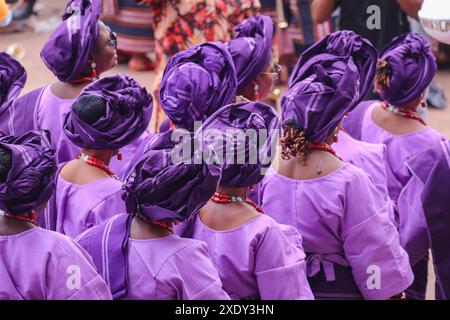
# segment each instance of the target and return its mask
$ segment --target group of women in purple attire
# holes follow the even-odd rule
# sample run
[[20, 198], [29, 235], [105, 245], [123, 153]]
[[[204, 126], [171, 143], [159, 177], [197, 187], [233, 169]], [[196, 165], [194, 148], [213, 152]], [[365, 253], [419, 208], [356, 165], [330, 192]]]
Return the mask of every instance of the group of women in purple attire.
[[[450, 223], [447, 195], [450, 189], [450, 143], [426, 124], [415, 111], [435, 73], [436, 64], [427, 40], [411, 32], [395, 39], [379, 54], [370, 42], [350, 31], [335, 32], [316, 43], [300, 56], [282, 100], [281, 119], [275, 109], [261, 101], [269, 92], [278, 71], [272, 60], [273, 22], [266, 16], [253, 16], [236, 27], [236, 37], [228, 43], [203, 43], [176, 54], [166, 66], [158, 96], [169, 120], [158, 135], [148, 131], [154, 101], [145, 88], [128, 76], [119, 74], [99, 79], [101, 74], [116, 66], [116, 38], [100, 20], [100, 1], [70, 0], [62, 20], [42, 50], [42, 60], [59, 80], [18, 98], [27, 76], [19, 62], [0, 52], [0, 271], [0, 299], [96, 299], [219, 300], [404, 299], [423, 299], [426, 289], [428, 252], [432, 251], [437, 283], [436, 298], [450, 299], [449, 256], [444, 243], [449, 243]], [[250, 138], [238, 142], [230, 132], [269, 133], [256, 144], [257, 158], [249, 156], [256, 146]], [[374, 83], [381, 101], [362, 101]], [[181, 145], [195, 148], [190, 154], [182, 152], [182, 162], [174, 157]], [[240, 160], [224, 156], [230, 150], [246, 155]]]

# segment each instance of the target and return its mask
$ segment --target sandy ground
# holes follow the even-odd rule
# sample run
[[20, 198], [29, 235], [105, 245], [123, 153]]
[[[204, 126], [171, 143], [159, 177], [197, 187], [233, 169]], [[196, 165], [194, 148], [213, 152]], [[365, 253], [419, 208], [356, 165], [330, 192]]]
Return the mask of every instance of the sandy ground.
[[[17, 44], [21, 46], [25, 49], [25, 56], [21, 61], [28, 72], [28, 80], [25, 88], [22, 93], [23, 94], [54, 81], [54, 77], [48, 70], [42, 62], [39, 55], [42, 47], [51, 32], [58, 23], [58, 19], [64, 7], [64, 1], [46, 0], [41, 0], [37, 8], [39, 12], [38, 16], [30, 18], [30, 25], [34, 27], [36, 31], [32, 32], [5, 34], [0, 34], [0, 51], [4, 51], [12, 44]], [[450, 138], [450, 107], [442, 111], [438, 110], [429, 110], [429, 124], [444, 135]], [[107, 74], [122, 73], [127, 73], [151, 91], [153, 78], [153, 74], [149, 72], [138, 73], [134, 72], [130, 72], [126, 66], [121, 65]], [[450, 101], [450, 70], [446, 70], [437, 72], [436, 79], [443, 87], [448, 98]], [[434, 274], [430, 271], [430, 278], [427, 296], [427, 299], [434, 299]]]

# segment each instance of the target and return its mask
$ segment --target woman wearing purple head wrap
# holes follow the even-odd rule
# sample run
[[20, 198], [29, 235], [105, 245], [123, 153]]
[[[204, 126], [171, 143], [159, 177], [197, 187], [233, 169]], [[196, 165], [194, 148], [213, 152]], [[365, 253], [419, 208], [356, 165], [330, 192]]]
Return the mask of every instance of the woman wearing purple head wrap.
[[[221, 174], [220, 166], [216, 164], [198, 164], [174, 162], [173, 149], [175, 145], [170, 132], [159, 136], [148, 150], [137, 163], [125, 184], [123, 197], [126, 203], [126, 214], [118, 215], [81, 235], [77, 240], [91, 255], [98, 269], [103, 275], [111, 289], [114, 299], [171, 300], [229, 299], [228, 295], [223, 291], [221, 281], [208, 256], [206, 244], [195, 240], [185, 239], [173, 234], [173, 222], [182, 221], [197, 213], [204, 204], [209, 200], [216, 190]], [[191, 144], [190, 138], [186, 143]]]
[[198, 215], [177, 230], [184, 236], [204, 241], [208, 244], [211, 255], [217, 257], [214, 262], [222, 280], [224, 289], [232, 299], [312, 299], [312, 294], [306, 278], [305, 255], [302, 248], [301, 237], [293, 227], [278, 224], [271, 218], [263, 214], [259, 207], [246, 197], [250, 186], [262, 180], [265, 168], [270, 165], [271, 156], [272, 136], [278, 134], [278, 118], [273, 108], [265, 104], [254, 102], [243, 102], [223, 107], [210, 117], [197, 132], [196, 136], [202, 141], [204, 162], [215, 161], [209, 158], [208, 148], [214, 149], [222, 163], [222, 176], [218, 190]]
[[[400, 194], [405, 186], [407, 179], [401, 175], [405, 170], [405, 161], [434, 145], [438, 145], [442, 139], [441, 135], [427, 124], [417, 112], [425, 105], [423, 98], [424, 92], [431, 82], [436, 71], [436, 64], [434, 56], [427, 39], [420, 34], [408, 33], [396, 38], [383, 49], [377, 68], [375, 83], [377, 92], [383, 100], [363, 104], [357, 108], [357, 112], [346, 119], [344, 125], [353, 136], [367, 142], [385, 144], [387, 149], [386, 166], [389, 193], [396, 206]], [[415, 264], [415, 283], [407, 295], [409, 299], [425, 299], [428, 254], [426, 253], [423, 259]], [[407, 219], [408, 211], [415, 211], [416, 202], [411, 202], [408, 207], [397, 208], [397, 219], [400, 225], [404, 224], [403, 220]], [[402, 241], [411, 235], [403, 234], [402, 227], [400, 231]], [[415, 252], [410, 252], [413, 257]]]
[[228, 49], [233, 59], [235, 65], [238, 81], [238, 95], [250, 100], [258, 101], [265, 98], [268, 94], [273, 84], [273, 76], [278, 77], [281, 70], [280, 65], [274, 65], [272, 61], [272, 44], [274, 28], [273, 23], [270, 17], [262, 15], [248, 18], [235, 28], [236, 34], [235, 38], [228, 43]]
[[[307, 257], [308, 279], [316, 299], [387, 299], [402, 292], [412, 283], [413, 279], [407, 253], [401, 248], [397, 231], [389, 218], [389, 205], [377, 190], [368, 176], [360, 169], [351, 164], [342, 162], [331, 147], [338, 133], [344, 115], [353, 109], [364, 96], [364, 91], [369, 87], [370, 77], [364, 75], [372, 70], [376, 60], [367, 62], [367, 69], [363, 69], [361, 62], [353, 53], [353, 48], [364, 45], [359, 37], [352, 37], [353, 33], [343, 32], [332, 35], [324, 39], [327, 46], [320, 42], [305, 53], [312, 58], [302, 56], [291, 81], [289, 89], [282, 101], [284, 134], [281, 143], [281, 156], [278, 172], [272, 170], [264, 180], [261, 187], [262, 207], [279, 222], [294, 225], [302, 236]], [[379, 285], [380, 278], [389, 285]], [[372, 50], [372, 46], [367, 44], [367, 49]]]
[[151, 95], [135, 81], [127, 76], [119, 74], [99, 80], [84, 89], [73, 105], [64, 122], [64, 131], [69, 141], [81, 149], [78, 159], [62, 165], [57, 180], [57, 190], [46, 213], [46, 227], [74, 238], [85, 230], [124, 210], [124, 204], [121, 198], [122, 183], [118, 181], [112, 170], [108, 167], [112, 158], [120, 152], [119, 150], [141, 136], [148, 126], [153, 105]]
[[0, 131], [8, 135], [12, 129], [13, 123], [10, 123], [14, 116], [10, 113], [14, 111], [11, 106], [14, 100], [18, 97], [26, 82], [27, 78], [27, 73], [20, 63], [4, 52], [0, 52]]
[[56, 158], [58, 163], [69, 161], [78, 153], [79, 149], [75, 146], [68, 142], [62, 131], [62, 123], [74, 100], [87, 85], [98, 79], [100, 75], [116, 66], [117, 62], [116, 43], [115, 35], [99, 20], [101, 6], [99, 0], [70, 0], [65, 10], [62, 21], [47, 41], [41, 52], [41, 57], [45, 64], [58, 79], [58, 81], [33, 91], [17, 100], [15, 104], [11, 106], [13, 117], [10, 121], [13, 127], [11, 134], [18, 134], [37, 129], [45, 129], [50, 131], [57, 154]]
[[[54, 177], [56, 170], [56, 164], [54, 158], [54, 150], [51, 145], [49, 131], [32, 131], [20, 136], [4, 136], [0, 138], [0, 265], [2, 271], [0, 275], [0, 298], [17, 300], [106, 299], [111, 299], [111, 295], [105, 283], [97, 273], [88, 256], [84, 250], [69, 238], [37, 227], [35, 219], [38, 211], [43, 209], [54, 190]], [[75, 281], [71, 279], [75, 271]]]
[[219, 108], [230, 103], [236, 95], [237, 85], [236, 72], [232, 58], [224, 43], [212, 42], [192, 47], [173, 56], [166, 67], [161, 84], [159, 95], [162, 107], [173, 125], [178, 128], [194, 132], [194, 122], [205, 120]]
[[[163, 109], [168, 117], [161, 127], [161, 132], [176, 128], [183, 129], [193, 132], [195, 128], [195, 122], [204, 121], [219, 108], [232, 102], [236, 95], [237, 85], [236, 72], [232, 58], [224, 43], [212, 42], [192, 47], [173, 56], [165, 69], [159, 92], [159, 98]], [[140, 145], [131, 163], [136, 162], [152, 143], [154, 137], [149, 135]], [[131, 171], [130, 166], [125, 172]]]

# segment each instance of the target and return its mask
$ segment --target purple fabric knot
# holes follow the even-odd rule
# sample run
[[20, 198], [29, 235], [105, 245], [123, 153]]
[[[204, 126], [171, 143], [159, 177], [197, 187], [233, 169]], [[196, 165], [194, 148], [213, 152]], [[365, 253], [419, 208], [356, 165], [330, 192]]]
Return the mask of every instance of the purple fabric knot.
[[10, 56], [4, 52], [0, 52], [0, 115], [4, 112], [4, 108], [6, 109], [9, 102], [15, 100], [24, 86], [27, 79], [27, 74], [25, 70], [21, 64]]
[[340, 56], [350, 56], [362, 49], [363, 43], [362, 38], [351, 31], [344, 30], [339, 33], [332, 33], [327, 42], [327, 46], [326, 50], [330, 53]]
[[347, 268], [349, 265], [346, 259], [340, 254], [322, 254], [316, 253], [314, 254], [309, 254], [306, 260], [307, 266], [307, 276], [311, 278], [315, 276], [323, 269], [327, 282], [334, 282], [336, 279], [334, 267], [334, 264], [338, 264]]
[[106, 115], [100, 118], [97, 122], [92, 125], [85, 123], [71, 110], [66, 117], [63, 128], [66, 135], [74, 144], [81, 148], [104, 149], [116, 150], [122, 148], [138, 138], [148, 128], [153, 108], [153, 99], [142, 86], [133, 79], [125, 75], [119, 74], [114, 76], [104, 78], [95, 82], [84, 89], [75, 103], [82, 97], [86, 95], [94, 95], [103, 98], [106, 102]]
[[241, 91], [262, 72], [268, 67], [272, 57], [272, 44], [274, 27], [271, 18], [267, 16], [260, 15], [260, 16], [251, 17], [243, 21], [240, 25], [235, 28], [236, 34], [235, 38], [228, 43], [228, 48], [233, 59], [237, 73], [238, 83], [238, 90]]
[[378, 87], [377, 92], [383, 99], [396, 106], [402, 106], [418, 98], [426, 89], [430, 84], [437, 70], [436, 60], [429, 43], [425, 37], [417, 33], [407, 33], [392, 40], [381, 52], [381, 60], [389, 62], [392, 72], [389, 83], [389, 87]]
[[20, 215], [28, 213], [47, 202], [53, 193], [54, 189], [54, 178], [56, 171], [56, 164], [54, 156], [55, 151], [52, 147], [50, 139], [50, 133], [47, 131], [31, 131], [21, 136], [4, 136], [0, 138], [0, 146], [11, 151], [12, 155], [12, 167], [9, 172], [5, 182], [0, 183], [0, 209], [15, 215]]
[[232, 101], [236, 94], [237, 86], [236, 72], [232, 58], [225, 44], [217, 42], [211, 42], [192, 47], [173, 56], [166, 66], [160, 88], [159, 97], [164, 111], [176, 127], [193, 131], [195, 121], [203, 121], [217, 110]]

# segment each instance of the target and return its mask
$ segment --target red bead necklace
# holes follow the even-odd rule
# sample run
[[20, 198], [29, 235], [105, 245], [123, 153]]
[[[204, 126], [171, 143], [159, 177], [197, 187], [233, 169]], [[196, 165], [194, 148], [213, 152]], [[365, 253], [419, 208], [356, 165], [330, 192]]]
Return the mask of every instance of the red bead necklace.
[[174, 230], [173, 225], [172, 223], [168, 223], [161, 221], [151, 221], [144, 216], [139, 214], [136, 214], [134, 215], [145, 221], [153, 225], [158, 226], [174, 234]]
[[324, 151], [328, 152], [332, 154], [336, 157], [342, 161], [342, 158], [337, 155], [336, 151], [332, 149], [332, 148], [329, 144], [325, 143], [317, 143], [309, 142], [307, 147], [308, 149], [312, 149]]
[[115, 179], [119, 180], [118, 178], [103, 161], [97, 159], [97, 158], [82, 153], [77, 156], [77, 159], [84, 161], [88, 164], [92, 166], [96, 167], [102, 170], [108, 174], [110, 176]]
[[40, 227], [39, 226], [36, 221], [37, 216], [37, 212], [33, 211], [29, 214], [24, 215], [20, 216], [16, 216], [10, 213], [4, 211], [0, 209], [0, 216], [2, 216], [9, 219], [16, 220], [24, 222], [28, 222], [33, 224], [38, 227]]
[[219, 204], [227, 204], [235, 202], [243, 202], [248, 204], [254, 207], [258, 212], [263, 213], [263, 210], [253, 201], [247, 197], [233, 196], [227, 194], [216, 192], [212, 198], [212, 202]]
[[98, 76], [96, 70], [92, 70], [92, 73], [90, 77], [81, 77], [77, 79], [70, 81], [71, 84], [76, 84], [89, 83], [94, 82], [98, 80]]
[[425, 126], [427, 126], [426, 122], [423, 119], [418, 113], [408, 109], [397, 107], [390, 105], [386, 102], [383, 102], [382, 107], [385, 110], [399, 115], [408, 118], [413, 119], [418, 121]]

